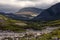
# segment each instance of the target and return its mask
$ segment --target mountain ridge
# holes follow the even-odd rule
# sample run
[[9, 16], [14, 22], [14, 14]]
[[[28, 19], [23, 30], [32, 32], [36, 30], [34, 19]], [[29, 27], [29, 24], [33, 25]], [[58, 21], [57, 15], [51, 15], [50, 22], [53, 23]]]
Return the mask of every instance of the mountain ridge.
[[54, 5], [47, 9], [42, 12], [41, 11], [41, 15], [40, 13], [37, 17], [36, 16], [33, 20], [35, 19], [36, 20], [42, 20], [40, 21], [45, 20], [55, 20], [60, 19], [60, 3], [58, 3]]
[[[19, 12], [13, 13], [8, 13], [0, 12], [0, 14], [4, 15], [10, 18], [20, 20], [29, 20], [38, 15], [38, 13], [39, 15], [42, 10], [43, 9], [40, 9], [32, 7], [26, 7], [28, 8], [23, 8], [18, 11]], [[24, 11], [25, 11], [25, 12], [24, 13]]]

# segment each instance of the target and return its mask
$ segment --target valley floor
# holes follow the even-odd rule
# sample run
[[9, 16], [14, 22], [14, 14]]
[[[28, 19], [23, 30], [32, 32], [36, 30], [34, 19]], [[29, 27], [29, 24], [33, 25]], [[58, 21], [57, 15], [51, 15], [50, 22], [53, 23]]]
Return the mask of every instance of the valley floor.
[[50, 33], [55, 30], [60, 28], [60, 27], [47, 27], [47, 28], [40, 31], [41, 30], [38, 30], [26, 29], [26, 32], [17, 33], [10, 31], [11, 32], [5, 31], [0, 30], [0, 40], [7, 38], [8, 39], [9, 38], [13, 39], [17, 38], [17, 39], [21, 38], [21, 40], [23, 39], [24, 40], [28, 39], [33, 40], [33, 39], [36, 40], [35, 38], [37, 38], [38, 36], [38, 39], [41, 35]]

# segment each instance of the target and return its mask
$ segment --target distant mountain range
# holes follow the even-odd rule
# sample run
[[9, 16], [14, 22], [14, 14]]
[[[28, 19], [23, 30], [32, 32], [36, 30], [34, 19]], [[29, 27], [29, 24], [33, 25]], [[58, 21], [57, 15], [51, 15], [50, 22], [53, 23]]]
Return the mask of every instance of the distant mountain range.
[[10, 18], [20, 20], [29, 20], [41, 13], [41, 11], [44, 11], [42, 9], [31, 7], [26, 7], [28, 8], [23, 8], [18, 11], [19, 12], [13, 13], [8, 13], [0, 12], [0, 14], [4, 15]]
[[16, 15], [19, 16], [20, 16], [20, 15], [24, 17], [24, 18], [28, 18], [31, 19], [36, 16], [40, 14], [43, 10], [44, 9], [41, 9], [33, 7], [28, 7], [20, 9], [17, 13], [16, 11]]
[[23, 8], [18, 11], [19, 12], [29, 12], [27, 11], [32, 12], [39, 13], [44, 9], [41, 9], [33, 7], [25, 7], [27, 8]]
[[32, 7], [28, 7], [20, 9], [18, 12], [14, 13], [8, 13], [0, 12], [0, 14], [4, 15], [10, 18], [20, 20], [29, 20], [38, 21], [42, 20], [40, 21], [45, 20], [55, 20], [60, 19], [60, 3], [58, 3], [54, 5], [49, 8], [44, 10], [45, 9], [41, 9]]
[[60, 19], [60, 3], [58, 3], [49, 8], [40, 13], [37, 17], [36, 17], [32, 19], [36, 21], [37, 20], [41, 21], [39, 20], [55, 20]]

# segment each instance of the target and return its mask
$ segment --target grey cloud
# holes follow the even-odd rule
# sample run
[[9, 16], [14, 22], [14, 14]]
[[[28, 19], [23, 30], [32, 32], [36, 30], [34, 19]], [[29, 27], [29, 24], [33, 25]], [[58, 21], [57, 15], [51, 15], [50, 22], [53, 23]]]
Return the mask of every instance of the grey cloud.
[[[10, 4], [8, 0], [7, 2], [5, 1], [6, 4], [8, 4], [8, 5], [6, 5], [4, 4], [4, 0], [3, 0], [3, 3], [2, 4], [0, 4], [0, 11], [4, 11], [4, 12], [17, 12], [20, 8], [23, 8], [23, 7], [37, 7], [37, 8], [43, 8], [43, 9], [49, 8], [51, 6], [55, 4], [60, 1], [60, 0], [58, 1], [58, 0], [53, 0], [53, 3], [52, 0], [49, 1], [49, 2], [46, 2], [47, 0], [13, 0], [13, 1], [12, 0], [10, 1]], [[16, 6], [19, 6], [19, 7], [16, 7]], [[1, 0], [2, 1], [2, 0]], [[23, 1], [23, 2], [22, 1]], [[26, 3], [27, 2], [27, 3]], [[3, 4], [3, 5], [2, 4]], [[14, 6], [13, 6], [14, 5]]]
[[37, 0], [16, 0], [19, 1], [39, 1]]
[[0, 12], [10, 12], [14, 13], [18, 11], [20, 9], [18, 8], [13, 6], [7, 5], [0, 5]]
[[36, 7], [44, 9], [46, 9], [52, 6], [53, 5], [54, 5], [59, 2], [52, 2], [54, 3], [46, 4], [48, 3], [36, 4], [35, 7]]

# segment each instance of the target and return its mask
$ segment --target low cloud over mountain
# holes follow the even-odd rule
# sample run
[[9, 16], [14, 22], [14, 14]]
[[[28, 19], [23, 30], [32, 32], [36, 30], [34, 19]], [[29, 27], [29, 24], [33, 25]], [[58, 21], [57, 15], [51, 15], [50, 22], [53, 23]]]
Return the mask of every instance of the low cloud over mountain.
[[[16, 12], [18, 10], [21, 8], [26, 7], [34, 7], [41, 8], [45, 9], [51, 6], [52, 5], [53, 5], [58, 2], [60, 2], [60, 0], [0, 0], [0, 9], [1, 9], [1, 5], [3, 9], [5, 9], [6, 10], [0, 10], [3, 11], [7, 10], [8, 8], [8, 12]], [[16, 11], [15, 11], [15, 10], [16, 10]]]

